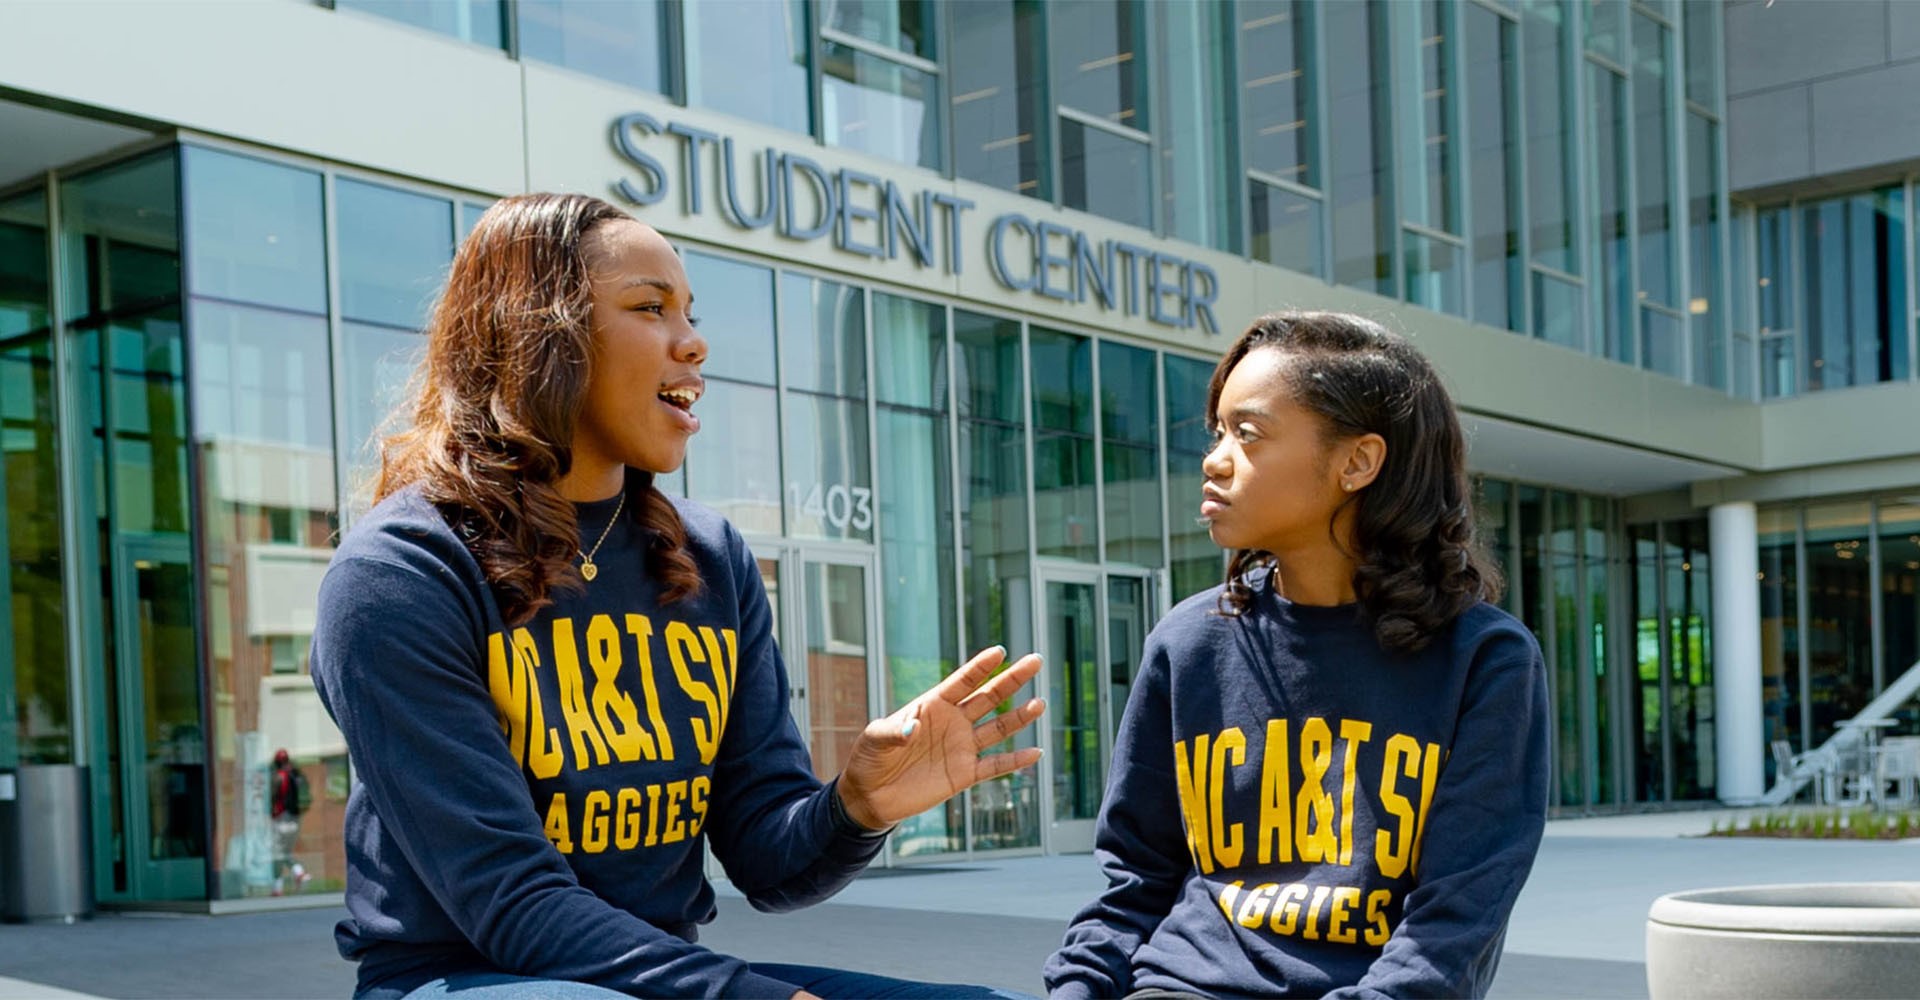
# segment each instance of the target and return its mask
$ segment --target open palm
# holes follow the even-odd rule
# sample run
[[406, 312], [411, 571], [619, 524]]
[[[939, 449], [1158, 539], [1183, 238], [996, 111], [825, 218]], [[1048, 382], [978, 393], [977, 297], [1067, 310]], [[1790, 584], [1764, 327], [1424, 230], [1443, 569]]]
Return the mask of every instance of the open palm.
[[1042, 754], [1036, 747], [982, 756], [982, 752], [1031, 724], [1044, 713], [1045, 703], [1036, 697], [1013, 710], [988, 719], [995, 706], [1007, 700], [1037, 675], [1042, 660], [1030, 654], [996, 675], [1007, 653], [999, 646], [977, 653], [967, 664], [893, 714], [870, 722], [854, 745], [837, 787], [851, 817], [867, 828], [883, 829], [927, 810], [976, 784], [1035, 764]]

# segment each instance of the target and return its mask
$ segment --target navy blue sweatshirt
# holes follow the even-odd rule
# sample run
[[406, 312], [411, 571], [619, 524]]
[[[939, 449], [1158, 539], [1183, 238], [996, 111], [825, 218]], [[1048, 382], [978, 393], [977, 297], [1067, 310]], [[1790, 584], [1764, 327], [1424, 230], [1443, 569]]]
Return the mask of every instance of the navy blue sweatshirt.
[[632, 517], [645, 477], [635, 476], [621, 517], [614, 500], [577, 506], [584, 549], [612, 523], [595, 557], [599, 576], [581, 592], [554, 591], [555, 602], [523, 626], [508, 627], [478, 564], [438, 510], [410, 489], [383, 500], [344, 539], [322, 584], [311, 661], [320, 695], [345, 735], [358, 778], [346, 814], [348, 917], [335, 932], [343, 957], [360, 961], [359, 993], [396, 997], [434, 977], [475, 968], [585, 982], [645, 997], [789, 997], [797, 987], [750, 972], [745, 962], [696, 945], [696, 926], [714, 917], [714, 894], [703, 873], [703, 846], [709, 841], [735, 885], [762, 911], [816, 903], [841, 888], [879, 852], [882, 839], [859, 835], [815, 776], [789, 708], [789, 689], [756, 561], [734, 529], [710, 509], [675, 500], [705, 587], [696, 597], [665, 605], [642, 563], [646, 531]]
[[1488, 990], [1500, 953], [1507, 917], [1531, 867], [1543, 830], [1549, 782], [1546, 677], [1537, 642], [1521, 623], [1487, 603], [1471, 608], [1416, 655], [1387, 654], [1353, 606], [1326, 608], [1289, 604], [1259, 574], [1252, 609], [1240, 618], [1216, 614], [1220, 587], [1182, 602], [1154, 629], [1122, 721], [1097, 832], [1096, 856], [1111, 886], [1076, 917], [1045, 973], [1053, 998], [1116, 997], [1148, 987], [1218, 996], [1480, 997]]

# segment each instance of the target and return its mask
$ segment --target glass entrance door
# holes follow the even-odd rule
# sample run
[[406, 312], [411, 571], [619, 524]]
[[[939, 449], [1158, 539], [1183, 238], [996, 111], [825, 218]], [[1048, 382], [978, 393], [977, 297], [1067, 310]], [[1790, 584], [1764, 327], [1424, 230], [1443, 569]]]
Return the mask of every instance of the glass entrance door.
[[76, 610], [103, 641], [83, 651], [97, 898], [107, 903], [206, 897], [206, 739], [202, 727], [192, 562], [185, 345], [181, 321], [175, 159], [170, 149], [63, 182], [61, 248], [63, 279], [66, 415], [63, 446], [75, 473], [72, 505], [79, 526], [77, 559], [85, 578]]
[[1049, 568], [1042, 573], [1043, 656], [1049, 707], [1047, 717], [1050, 814], [1049, 850], [1059, 854], [1087, 851], [1093, 848], [1094, 824], [1102, 799], [1116, 731], [1136, 673], [1145, 636], [1152, 623], [1150, 580], [1144, 575]]
[[863, 555], [825, 555], [802, 552], [798, 560], [801, 570], [802, 643], [793, 648], [804, 649], [804, 657], [789, 663], [794, 689], [794, 707], [810, 749], [816, 774], [827, 781], [844, 769], [856, 739], [873, 716], [873, 671], [876, 648], [869, 559]]

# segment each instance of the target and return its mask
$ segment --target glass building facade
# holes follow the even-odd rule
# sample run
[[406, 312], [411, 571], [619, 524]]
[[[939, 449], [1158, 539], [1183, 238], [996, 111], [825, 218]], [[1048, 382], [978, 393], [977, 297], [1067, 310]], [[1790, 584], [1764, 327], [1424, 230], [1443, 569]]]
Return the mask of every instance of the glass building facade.
[[[753, 184], [767, 218], [794, 211], [786, 158], [734, 152], [716, 122], [776, 135], [832, 165], [845, 153], [875, 182], [1021, 206], [1030, 229], [1131, 231], [1129, 247], [1236, 260], [1297, 297], [1269, 307], [1364, 301], [1410, 332], [1435, 322], [1471, 331], [1489, 356], [1526, 339], [1554, 357], [1724, 405], [1914, 378], [1913, 181], [1841, 195], [1745, 204], [1728, 195], [1720, 4], [1690, 0], [1234, 0], [1230, 2], [817, 0], [332, 0], [299, 13], [628, 95], [640, 108], [684, 111], [689, 164], [703, 142], [730, 147], [708, 197]], [[376, 450], [422, 351], [421, 327], [461, 238], [503, 186], [460, 188], [326, 154], [184, 129], [0, 183], [0, 545], [0, 764], [90, 763], [101, 900], [243, 899], [274, 892], [267, 762], [286, 747], [317, 793], [294, 850], [323, 890], [344, 878], [339, 825], [353, 767], [306, 674], [317, 585], [339, 536], [366, 507]], [[757, 554], [794, 684], [794, 712], [823, 776], [837, 773], [858, 730], [993, 642], [1046, 655], [1041, 768], [984, 785], [902, 826], [887, 863], [1089, 848], [1116, 727], [1147, 631], [1172, 603], [1219, 583], [1225, 560], [1194, 516], [1209, 435], [1203, 410], [1214, 359], [1247, 316], [1221, 314], [1222, 337], [1154, 335], [1055, 303], [970, 293], [953, 270], [917, 285], [848, 263], [841, 231], [770, 244], [672, 224], [712, 347], [701, 435], [665, 488], [716, 508], [741, 529]], [[1705, 801], [1718, 795], [1713, 567], [1707, 514], [1695, 504], [1577, 485], [1542, 468], [1477, 466], [1480, 525], [1509, 582], [1504, 602], [1539, 638], [1550, 673], [1555, 811], [1564, 815]], [[1839, 501], [1768, 502], [1758, 511], [1765, 736], [1810, 748], [1920, 655], [1920, 506], [1882, 490]], [[1076, 244], [1068, 304], [1140, 296], [1146, 283]], [[896, 230], [882, 210], [888, 248], [960, 237]], [[513, 167], [534, 184], [535, 138]]]

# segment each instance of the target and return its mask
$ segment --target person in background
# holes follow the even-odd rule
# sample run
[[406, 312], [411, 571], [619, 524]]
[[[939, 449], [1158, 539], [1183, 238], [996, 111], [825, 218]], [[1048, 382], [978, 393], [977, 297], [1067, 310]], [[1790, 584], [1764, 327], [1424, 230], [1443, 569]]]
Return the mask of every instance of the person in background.
[[291, 763], [289, 751], [283, 748], [275, 751], [270, 786], [270, 810], [274, 840], [274, 865], [273, 895], [282, 895], [291, 880], [291, 888], [297, 892], [310, 880], [310, 875], [295, 855], [301, 824], [301, 818], [310, 802], [307, 781], [302, 771]]
[[1215, 368], [1206, 416], [1217, 440], [1204, 459], [1199, 513], [1215, 542], [1233, 553], [1224, 584], [1177, 605], [1153, 630], [1120, 727], [1095, 848], [1110, 887], [1077, 915], [1044, 972], [1052, 997], [1483, 997], [1495, 973], [1508, 917], [1542, 839], [1549, 785], [1546, 680], [1541, 654], [1528, 628], [1495, 606], [1502, 581], [1477, 548], [1462, 432], [1451, 400], [1429, 364], [1404, 339], [1357, 315], [1285, 312], [1257, 319]]
[[409, 427], [384, 441], [374, 506], [343, 540], [321, 585], [311, 667], [321, 698], [344, 734], [359, 777], [346, 813], [347, 915], [336, 931], [342, 955], [358, 962], [358, 996], [489, 1000], [602, 997], [959, 997], [992, 995], [986, 988], [916, 983], [811, 966], [752, 963], [700, 947], [697, 927], [715, 917], [715, 892], [703, 873], [707, 847], [755, 908], [783, 912], [831, 897], [878, 854], [890, 828], [977, 783], [1035, 763], [1039, 750], [992, 751], [1043, 713], [1040, 700], [1006, 704], [1040, 669], [1035, 656], [1003, 669], [1004, 649], [982, 651], [939, 685], [864, 728], [837, 778], [819, 782], [791, 712], [789, 683], [758, 565], [739, 533], [712, 509], [666, 494], [654, 480], [679, 468], [695, 431], [709, 343], [694, 327], [693, 294], [675, 249], [658, 233], [598, 198], [541, 194], [506, 198], [488, 209], [460, 249], [430, 322]]

